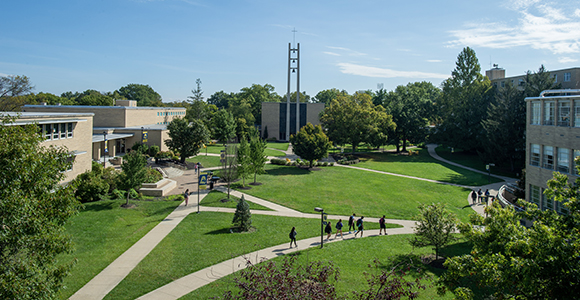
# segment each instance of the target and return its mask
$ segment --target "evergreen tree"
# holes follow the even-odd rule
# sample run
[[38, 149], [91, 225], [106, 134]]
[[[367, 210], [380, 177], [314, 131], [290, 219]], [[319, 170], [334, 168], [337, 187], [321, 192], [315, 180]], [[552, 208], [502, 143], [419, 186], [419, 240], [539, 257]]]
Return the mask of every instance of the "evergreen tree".
[[236, 209], [232, 223], [242, 231], [248, 231], [251, 227], [251, 214], [250, 210], [249, 205], [245, 200], [243, 194], [237, 205]]

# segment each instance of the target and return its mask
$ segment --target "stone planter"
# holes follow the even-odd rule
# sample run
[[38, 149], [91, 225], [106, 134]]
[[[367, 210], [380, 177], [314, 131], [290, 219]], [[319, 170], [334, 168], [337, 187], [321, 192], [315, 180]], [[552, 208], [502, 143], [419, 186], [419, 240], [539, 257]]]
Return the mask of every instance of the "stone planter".
[[114, 158], [109, 160], [111, 164], [116, 165], [122, 165], [123, 161], [123, 158], [121, 157], [116, 157]]

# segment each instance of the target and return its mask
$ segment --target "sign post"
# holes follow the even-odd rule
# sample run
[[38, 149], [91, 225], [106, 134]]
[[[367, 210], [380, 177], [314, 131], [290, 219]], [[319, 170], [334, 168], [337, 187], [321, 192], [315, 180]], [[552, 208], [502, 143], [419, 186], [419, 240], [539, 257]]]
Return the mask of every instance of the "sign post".
[[208, 177], [208, 173], [205, 172], [201, 173], [201, 171], [199, 176], [198, 183], [198, 196], [197, 209], [197, 213], [201, 212], [200, 211], [199, 209], [200, 195], [200, 189], [202, 185], [205, 190], [205, 187], [207, 183]]
[[324, 234], [324, 225], [326, 217], [323, 209], [318, 207], [315, 207], [314, 210], [321, 213], [321, 248], [323, 248]]

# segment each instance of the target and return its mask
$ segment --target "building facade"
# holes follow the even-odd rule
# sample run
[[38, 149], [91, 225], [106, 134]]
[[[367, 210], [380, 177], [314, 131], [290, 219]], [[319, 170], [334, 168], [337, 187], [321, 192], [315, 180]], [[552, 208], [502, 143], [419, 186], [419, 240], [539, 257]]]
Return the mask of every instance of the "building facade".
[[542, 209], [551, 209], [563, 213], [567, 213], [564, 206], [546, 197], [543, 192], [547, 187], [547, 181], [553, 177], [552, 173], [556, 171], [568, 176], [570, 182], [574, 182], [579, 176], [573, 159], [580, 155], [580, 90], [560, 90], [558, 91], [544, 91], [540, 97], [526, 97], [527, 116], [526, 135], [526, 200], [535, 204]]
[[91, 170], [92, 133], [93, 125], [93, 113], [48, 113], [24, 112], [20, 113], [8, 112], [2, 112], [0, 114], [12, 116], [17, 118], [13, 124], [15, 126], [29, 124], [37, 124], [39, 128], [39, 132], [44, 139], [43, 146], [50, 147], [66, 148], [70, 155], [71, 160], [73, 160], [72, 169], [65, 171], [65, 177], [61, 183], [65, 183], [69, 182], [85, 171]]
[[99, 161], [125, 153], [129, 149], [136, 143], [141, 142], [150, 146], [157, 145], [163, 151], [169, 150], [163, 141], [169, 138], [167, 126], [173, 119], [186, 117], [186, 109], [182, 107], [136, 107], [136, 101], [130, 100], [116, 100], [117, 106], [74, 106], [52, 105], [26, 105], [22, 108], [23, 112], [71, 113], [90, 113], [94, 115], [90, 136], [92, 143], [91, 153], [93, 160]]
[[[550, 71], [550, 76], [554, 78], [555, 83], [561, 84], [561, 89], [580, 89], [580, 68], [576, 67], [572, 68]], [[525, 74], [517, 76], [509, 77], [505, 77], [505, 70], [496, 66], [491, 69], [486, 71], [486, 75], [490, 80], [492, 84], [497, 87], [505, 87], [507, 82], [511, 82], [512, 85], [523, 89]]]
[[[287, 102], [262, 102], [262, 122], [261, 129], [263, 138], [267, 129], [268, 134], [268, 138], [275, 138], [282, 141], [286, 139], [287, 115]], [[319, 114], [325, 109], [325, 103], [300, 103], [299, 122], [300, 128], [311, 122], [315, 126], [320, 124]], [[297, 133], [296, 126], [296, 103], [290, 103], [290, 135]]]

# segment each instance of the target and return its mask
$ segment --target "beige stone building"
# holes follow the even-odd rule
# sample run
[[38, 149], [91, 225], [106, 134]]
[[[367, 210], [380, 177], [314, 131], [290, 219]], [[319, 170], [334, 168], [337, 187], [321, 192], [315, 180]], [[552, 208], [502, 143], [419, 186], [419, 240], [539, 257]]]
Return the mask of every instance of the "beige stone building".
[[[580, 68], [576, 67], [572, 68], [550, 71], [549, 71], [551, 76], [555, 79], [555, 83], [560, 83], [562, 89], [580, 89]], [[511, 82], [513, 85], [523, 89], [525, 74], [517, 76], [509, 77], [505, 77], [505, 70], [496, 66], [491, 69], [486, 71], [486, 75], [490, 80], [492, 84], [497, 87], [505, 87], [506, 82]]]
[[26, 105], [22, 108], [23, 112], [70, 113], [90, 113], [94, 115], [90, 138], [92, 145], [90, 153], [94, 161], [100, 161], [123, 154], [136, 143], [142, 142], [150, 146], [157, 145], [163, 151], [169, 150], [163, 141], [169, 138], [167, 126], [173, 119], [185, 117], [186, 109], [182, 107], [136, 107], [136, 101], [130, 100], [117, 100], [115, 106], [75, 106], [53, 105]]
[[[262, 135], [263, 137], [267, 127], [268, 138], [275, 138], [278, 140], [285, 140], [286, 134], [286, 120], [287, 116], [286, 112], [287, 104], [286, 102], [262, 102], [262, 123], [261, 127]], [[325, 103], [300, 103], [300, 127], [304, 127], [307, 123], [311, 123], [316, 126], [320, 124], [319, 114], [325, 109]], [[290, 103], [290, 134], [296, 134], [296, 103]]]
[[66, 148], [69, 152], [74, 163], [71, 169], [65, 172], [65, 178], [61, 183], [66, 183], [70, 181], [80, 174], [91, 169], [91, 162], [93, 119], [93, 113], [60, 113], [26, 112], [18, 113], [10, 112], [2, 112], [0, 114], [18, 117], [12, 125], [37, 124], [44, 139], [43, 146], [49, 147], [53, 146], [61, 148]]
[[574, 158], [580, 155], [580, 90], [561, 90], [557, 91], [546, 91], [539, 97], [526, 97], [527, 114], [526, 137], [526, 200], [535, 203], [542, 209], [551, 209], [563, 213], [567, 213], [566, 208], [559, 203], [547, 198], [543, 193], [547, 186], [547, 181], [553, 177], [552, 173], [556, 171], [568, 176], [571, 183], [579, 176], [575, 167]]

